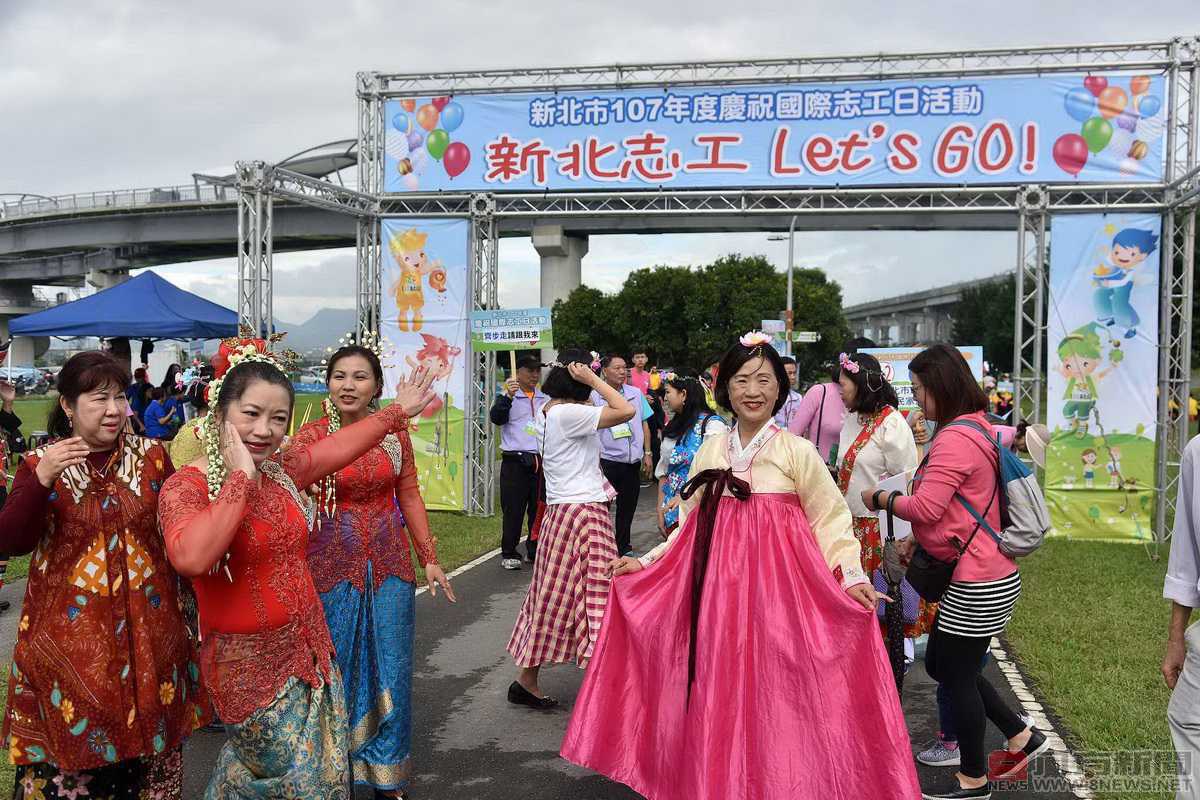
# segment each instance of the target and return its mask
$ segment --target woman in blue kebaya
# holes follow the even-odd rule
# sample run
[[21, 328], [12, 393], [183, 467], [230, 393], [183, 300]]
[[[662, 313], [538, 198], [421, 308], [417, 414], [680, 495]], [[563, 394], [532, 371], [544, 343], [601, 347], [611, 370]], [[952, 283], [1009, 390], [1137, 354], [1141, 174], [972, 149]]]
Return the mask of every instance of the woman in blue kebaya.
[[711, 411], [707, 403], [707, 394], [697, 379], [670, 373], [663, 375], [664, 400], [672, 415], [664, 430], [661, 454], [655, 473], [659, 483], [658, 526], [664, 538], [678, 526], [679, 491], [687, 480], [693, 458], [704, 440], [727, 430], [724, 420]]

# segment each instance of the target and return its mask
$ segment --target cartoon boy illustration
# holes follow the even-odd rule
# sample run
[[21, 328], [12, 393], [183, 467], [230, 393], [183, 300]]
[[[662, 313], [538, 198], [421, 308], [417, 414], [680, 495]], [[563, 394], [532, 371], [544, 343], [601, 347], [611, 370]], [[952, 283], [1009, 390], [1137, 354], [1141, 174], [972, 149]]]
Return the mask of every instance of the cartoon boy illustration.
[[1096, 450], [1089, 448], [1083, 451], [1081, 455], [1081, 459], [1083, 466], [1082, 471], [1085, 487], [1089, 489], [1094, 488], [1095, 468], [1098, 458]]
[[1108, 252], [1107, 262], [1097, 266], [1092, 275], [1094, 288], [1093, 302], [1098, 321], [1105, 326], [1119, 325], [1125, 328], [1124, 338], [1133, 338], [1137, 333], [1136, 328], [1140, 320], [1130, 301], [1130, 297], [1134, 284], [1134, 274], [1138, 266], [1157, 249], [1158, 235], [1138, 228], [1127, 228], [1117, 233]]
[[1109, 459], [1105, 466], [1109, 474], [1109, 488], [1121, 488], [1122, 481], [1120, 461], [1121, 455], [1119, 448], [1114, 446], [1109, 448]]
[[[435, 383], [444, 380], [451, 374], [453, 361], [462, 352], [461, 348], [450, 345], [446, 339], [421, 332], [424, 344], [414, 357], [410, 355], [405, 358], [406, 363], [411, 367], [423, 366], [433, 374]], [[433, 418], [440, 412], [444, 404], [443, 396], [436, 396], [421, 413], [421, 418]]]
[[[422, 285], [423, 278], [436, 272], [441, 275], [441, 287], [434, 287], [444, 291], [444, 271], [440, 261], [430, 261], [423, 249], [428, 236], [415, 229], [408, 229], [390, 238], [389, 247], [400, 270], [400, 277], [391, 288], [398, 310], [398, 328], [402, 331], [419, 331], [423, 325], [423, 311], [425, 300]], [[411, 328], [409, 320], [411, 314]]]
[[1091, 322], [1069, 334], [1060, 342], [1057, 352], [1062, 362], [1058, 370], [1068, 381], [1063, 397], [1066, 402], [1063, 407], [1063, 417], [1071, 422], [1071, 430], [1079, 438], [1083, 438], [1087, 433], [1090, 417], [1098, 399], [1097, 384], [1112, 370], [1113, 365], [1096, 373], [1101, 361], [1100, 342], [1097, 324]]

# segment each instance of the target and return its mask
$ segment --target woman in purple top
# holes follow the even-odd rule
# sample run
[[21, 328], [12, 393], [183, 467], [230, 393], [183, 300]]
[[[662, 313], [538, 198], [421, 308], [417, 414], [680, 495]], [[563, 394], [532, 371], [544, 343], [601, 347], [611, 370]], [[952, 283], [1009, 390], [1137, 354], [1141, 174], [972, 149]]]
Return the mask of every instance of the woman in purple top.
[[803, 396], [799, 406], [789, 422], [788, 429], [794, 434], [810, 440], [817, 448], [823, 460], [829, 462], [831, 449], [838, 443], [843, 425], [846, 410], [841, 398], [838, 380], [840, 368], [835, 365], [831, 374], [831, 382], [812, 386]]

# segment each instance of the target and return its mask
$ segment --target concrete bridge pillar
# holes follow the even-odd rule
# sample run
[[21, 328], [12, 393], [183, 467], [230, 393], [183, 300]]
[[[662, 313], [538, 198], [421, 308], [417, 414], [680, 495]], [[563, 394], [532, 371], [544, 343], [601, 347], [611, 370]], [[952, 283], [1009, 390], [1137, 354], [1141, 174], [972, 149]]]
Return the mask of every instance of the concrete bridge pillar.
[[[35, 298], [33, 292], [33, 283], [15, 282], [2, 282], [0, 286], [0, 341], [8, 341], [10, 337], [8, 324], [11, 319], [42, 310], [41, 306], [35, 304]], [[33, 367], [35, 357], [44, 353], [49, 348], [49, 339], [45, 337], [17, 337], [9, 348], [8, 359], [4, 364], [16, 367]], [[0, 378], [6, 373], [0, 367]]]
[[[534, 227], [532, 233], [533, 244], [540, 257], [540, 300], [542, 306], [552, 308], [556, 300], [565, 300], [573, 290], [581, 286], [582, 259], [588, 253], [589, 243], [587, 237], [567, 234], [560, 225], [540, 225]], [[553, 361], [558, 353], [555, 349], [542, 349], [543, 362]]]

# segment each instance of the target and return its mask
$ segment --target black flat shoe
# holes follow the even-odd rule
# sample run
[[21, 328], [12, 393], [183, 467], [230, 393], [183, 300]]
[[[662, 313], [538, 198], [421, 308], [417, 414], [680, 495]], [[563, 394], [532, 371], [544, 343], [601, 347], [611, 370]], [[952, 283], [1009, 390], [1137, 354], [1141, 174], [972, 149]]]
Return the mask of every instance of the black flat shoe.
[[11, 606], [10, 601], [0, 601], [0, 613], [7, 611]]
[[1005, 771], [992, 776], [992, 780], [1003, 780], [1021, 771], [1032, 761], [1047, 750], [1050, 746], [1046, 736], [1035, 727], [1030, 729], [1031, 733], [1029, 740], [1020, 753], [1010, 753], [1011, 762], [1005, 761]]
[[989, 800], [992, 794], [990, 784], [974, 789], [962, 788], [957, 779], [953, 778], [944, 789], [923, 790], [922, 797], [926, 800]]
[[519, 705], [523, 705], [540, 710], [548, 710], [558, 706], [558, 701], [550, 696], [538, 697], [530, 692], [518, 682], [514, 681], [508, 689], [508, 702]]

